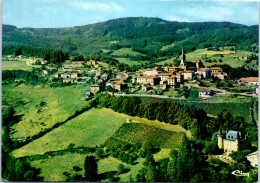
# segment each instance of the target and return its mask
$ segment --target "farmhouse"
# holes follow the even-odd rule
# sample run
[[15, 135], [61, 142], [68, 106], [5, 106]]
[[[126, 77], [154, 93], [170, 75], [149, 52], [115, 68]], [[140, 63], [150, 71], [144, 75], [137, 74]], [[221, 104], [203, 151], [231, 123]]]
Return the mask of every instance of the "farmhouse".
[[252, 85], [258, 85], [258, 77], [249, 77], [247, 78], [242, 78], [239, 80], [237, 81], [240, 83], [242, 83]]
[[139, 76], [138, 78], [137, 76], [137, 81], [135, 82], [142, 84], [151, 84], [149, 85], [153, 86], [159, 83], [159, 77], [155, 76]]

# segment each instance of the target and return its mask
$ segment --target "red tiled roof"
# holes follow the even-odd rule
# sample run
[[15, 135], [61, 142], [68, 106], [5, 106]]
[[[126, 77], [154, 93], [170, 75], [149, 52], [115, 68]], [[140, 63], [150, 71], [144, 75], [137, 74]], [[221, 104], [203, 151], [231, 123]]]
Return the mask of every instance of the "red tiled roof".
[[258, 77], [250, 77], [246, 78], [241, 78], [240, 81], [245, 82], [258, 82]]
[[202, 68], [198, 69], [198, 71], [209, 71], [211, 69], [207, 68]]
[[222, 68], [218, 67], [214, 67], [210, 68], [210, 70], [222, 70]]

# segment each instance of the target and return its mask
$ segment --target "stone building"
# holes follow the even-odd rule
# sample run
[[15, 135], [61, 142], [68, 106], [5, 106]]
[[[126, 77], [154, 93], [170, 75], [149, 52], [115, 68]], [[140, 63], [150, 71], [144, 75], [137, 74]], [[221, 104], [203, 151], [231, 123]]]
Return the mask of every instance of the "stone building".
[[223, 134], [221, 128], [218, 135], [217, 134], [218, 140], [218, 145], [219, 149], [223, 149], [225, 152], [230, 153], [233, 151], [237, 151], [241, 150], [245, 148], [247, 144], [246, 141], [246, 136], [243, 138], [241, 134], [242, 133], [238, 131], [234, 131], [232, 130], [228, 131], [225, 135]]

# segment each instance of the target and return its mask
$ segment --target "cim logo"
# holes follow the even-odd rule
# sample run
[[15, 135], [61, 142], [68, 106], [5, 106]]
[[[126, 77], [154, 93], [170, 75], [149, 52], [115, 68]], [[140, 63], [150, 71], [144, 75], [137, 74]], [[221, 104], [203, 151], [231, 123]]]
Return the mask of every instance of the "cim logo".
[[239, 170], [236, 170], [232, 172], [233, 175], [238, 176], [248, 176], [249, 178], [249, 173], [243, 173], [243, 172]]

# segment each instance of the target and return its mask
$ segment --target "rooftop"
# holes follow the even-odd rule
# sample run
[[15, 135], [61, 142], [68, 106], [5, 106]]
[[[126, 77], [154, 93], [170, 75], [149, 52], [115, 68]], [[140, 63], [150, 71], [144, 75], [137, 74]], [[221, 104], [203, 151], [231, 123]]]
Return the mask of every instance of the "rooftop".
[[240, 81], [249, 82], [258, 82], [258, 77], [250, 77], [246, 78], [241, 78]]

